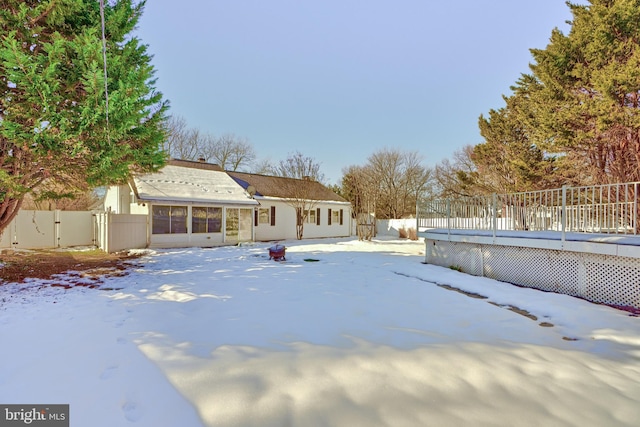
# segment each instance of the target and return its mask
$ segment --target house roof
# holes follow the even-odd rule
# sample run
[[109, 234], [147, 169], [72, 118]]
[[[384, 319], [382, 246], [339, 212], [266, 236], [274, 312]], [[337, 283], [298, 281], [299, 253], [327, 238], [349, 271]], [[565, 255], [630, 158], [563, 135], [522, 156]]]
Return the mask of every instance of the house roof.
[[[239, 172], [226, 171], [232, 178], [245, 189], [252, 185], [256, 192], [256, 196], [284, 198], [288, 197], [286, 189], [291, 187], [291, 184], [301, 180], [290, 178], [263, 175]], [[310, 189], [310, 199], [318, 201], [331, 201], [335, 202], [348, 203], [348, 201], [335, 193], [325, 186], [316, 181], [309, 181]]]
[[179, 166], [184, 167], [199, 169], [207, 170], [220, 171], [224, 171], [219, 165], [211, 163], [207, 163], [203, 161], [197, 161], [178, 159], [172, 159], [167, 160], [167, 165]]
[[206, 203], [244, 204], [254, 205], [258, 203], [225, 172], [219, 169], [195, 167], [193, 165], [179, 166], [172, 162], [155, 173], [134, 176], [132, 186], [137, 197], [141, 200], [152, 201]]

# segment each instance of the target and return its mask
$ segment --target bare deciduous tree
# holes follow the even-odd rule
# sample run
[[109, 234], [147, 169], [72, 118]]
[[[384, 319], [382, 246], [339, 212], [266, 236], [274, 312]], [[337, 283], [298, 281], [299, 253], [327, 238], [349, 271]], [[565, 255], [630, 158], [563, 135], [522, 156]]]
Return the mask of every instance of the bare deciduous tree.
[[305, 156], [299, 152], [291, 153], [286, 160], [282, 160], [274, 167], [273, 171], [275, 175], [280, 176], [299, 179], [303, 179], [307, 178], [322, 183], [326, 177], [320, 171], [320, 166], [313, 158]]
[[454, 152], [452, 160], [445, 159], [436, 165], [435, 170], [436, 191], [440, 197], [463, 196], [472, 196], [490, 193], [493, 187], [491, 182], [486, 182], [488, 176], [481, 176], [473, 159], [474, 146], [468, 145]]
[[405, 152], [396, 149], [383, 149], [369, 156], [367, 167], [374, 181], [379, 184], [376, 207], [376, 215], [380, 218], [399, 218], [415, 214], [416, 201], [420, 194], [426, 189], [431, 177], [431, 170], [421, 165], [422, 156], [417, 151]]
[[170, 157], [187, 160], [195, 160], [200, 157], [202, 148], [205, 144], [199, 130], [195, 129], [189, 128], [185, 119], [180, 116], [171, 116], [165, 123], [167, 138], [164, 144], [164, 150]]
[[235, 171], [248, 168], [255, 161], [256, 155], [253, 147], [246, 138], [240, 137], [230, 133], [217, 137], [208, 133], [202, 133], [197, 129], [189, 128], [185, 119], [179, 116], [173, 116], [166, 122], [167, 138], [164, 145], [164, 150], [170, 157], [187, 160], [196, 160], [203, 158], [216, 163], [225, 170]]
[[255, 150], [246, 138], [240, 137], [233, 134], [225, 134], [212, 141], [203, 148], [203, 153], [205, 157], [213, 160], [225, 170], [237, 171], [242, 168], [246, 168], [254, 162], [256, 158]]
[[376, 234], [376, 204], [380, 186], [373, 174], [370, 166], [351, 166], [343, 170], [342, 187], [342, 191], [345, 197], [351, 202], [353, 209], [353, 214], [356, 221], [356, 228], [357, 234], [360, 240], [371, 240]]
[[255, 161], [252, 169], [253, 173], [265, 175], [275, 175], [274, 171], [275, 167], [270, 159], [266, 158], [259, 161]]
[[284, 192], [287, 196], [287, 204], [294, 208], [296, 212], [296, 235], [299, 240], [303, 238], [304, 228], [304, 224], [308, 218], [309, 212], [315, 208], [318, 200], [314, 198], [318, 187], [324, 179], [324, 175], [320, 171], [320, 166], [315, 160], [310, 157], [306, 157], [299, 152], [294, 152], [285, 160], [280, 161], [278, 165], [273, 169], [273, 173], [278, 176], [291, 178], [282, 182]]

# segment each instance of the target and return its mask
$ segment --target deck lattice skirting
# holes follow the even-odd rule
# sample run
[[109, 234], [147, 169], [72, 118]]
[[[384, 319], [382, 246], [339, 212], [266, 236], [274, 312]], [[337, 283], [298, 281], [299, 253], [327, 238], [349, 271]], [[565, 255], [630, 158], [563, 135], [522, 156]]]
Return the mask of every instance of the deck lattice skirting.
[[522, 286], [579, 297], [593, 302], [628, 307], [640, 308], [640, 248], [637, 244], [638, 237], [576, 235], [574, 241], [569, 234], [565, 240], [548, 232], [537, 237], [528, 232], [527, 237], [502, 232], [500, 236], [482, 235], [481, 231], [466, 230], [458, 235], [452, 230], [428, 230], [420, 233], [425, 240], [425, 262], [439, 266], [460, 268], [465, 273], [494, 279]]

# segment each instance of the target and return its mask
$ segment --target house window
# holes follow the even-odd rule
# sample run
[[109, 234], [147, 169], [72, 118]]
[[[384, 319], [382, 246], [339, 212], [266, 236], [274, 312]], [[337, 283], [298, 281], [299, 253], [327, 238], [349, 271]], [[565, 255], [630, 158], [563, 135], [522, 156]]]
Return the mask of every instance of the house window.
[[343, 209], [337, 210], [328, 209], [328, 225], [333, 225], [331, 224], [339, 225], [337, 224], [342, 225], [343, 223]]
[[275, 226], [276, 222], [276, 217], [275, 219], [276, 213], [276, 206], [272, 206], [268, 208], [260, 208], [255, 211], [254, 225], [258, 225], [261, 224], [266, 225]]
[[222, 218], [222, 208], [216, 207], [193, 207], [192, 212], [192, 233], [217, 233], [221, 232]]
[[316, 224], [316, 210], [314, 209], [312, 210], [306, 210], [306, 223], [315, 224]]
[[267, 224], [267, 225], [271, 223], [270, 218], [270, 209], [268, 208], [260, 208], [258, 212], [258, 224]]
[[187, 206], [182, 206], [154, 205], [152, 209], [152, 234], [178, 234], [187, 233]]
[[341, 224], [340, 217], [341, 211], [339, 210], [332, 210], [331, 213], [331, 223], [336, 225]]

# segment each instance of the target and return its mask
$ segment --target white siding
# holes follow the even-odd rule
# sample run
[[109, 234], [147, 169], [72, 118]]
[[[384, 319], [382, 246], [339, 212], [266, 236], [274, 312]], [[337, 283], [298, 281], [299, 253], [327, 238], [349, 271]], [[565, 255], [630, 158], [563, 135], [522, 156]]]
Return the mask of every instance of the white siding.
[[[270, 224], [255, 224], [255, 240], [260, 241], [285, 240], [289, 238], [292, 234], [295, 239], [295, 227], [291, 227], [291, 230], [288, 230], [288, 224], [295, 224], [295, 216], [291, 207], [278, 200], [268, 200], [270, 201], [258, 200], [262, 204], [256, 209], [269, 209], [270, 220]], [[271, 225], [271, 208], [275, 206], [275, 225]]]
[[[304, 223], [303, 238], [317, 238], [340, 237], [346, 237], [350, 235], [350, 209], [343, 204], [329, 203], [318, 203], [314, 209], [319, 209], [320, 215], [319, 225], [316, 223]], [[329, 225], [329, 208], [332, 211], [342, 211], [342, 224], [339, 220], [334, 222], [333, 219]]]
[[130, 210], [131, 188], [127, 185], [123, 185], [119, 186], [111, 186], [107, 188], [104, 200], [104, 211], [110, 211], [117, 214], [127, 214], [131, 213]]
[[[349, 237], [351, 232], [350, 221], [351, 214], [350, 205], [346, 204], [325, 202], [320, 202], [313, 209], [320, 209], [320, 224], [304, 223], [303, 238]], [[276, 214], [275, 225], [265, 224], [257, 224], [255, 228], [255, 240], [260, 241], [289, 240], [296, 239], [296, 218], [295, 209], [282, 200], [266, 198], [258, 199], [261, 205], [260, 208], [270, 208], [274, 205]], [[343, 220], [341, 224], [333, 222], [329, 226], [328, 219], [328, 209], [342, 211]]]

